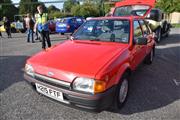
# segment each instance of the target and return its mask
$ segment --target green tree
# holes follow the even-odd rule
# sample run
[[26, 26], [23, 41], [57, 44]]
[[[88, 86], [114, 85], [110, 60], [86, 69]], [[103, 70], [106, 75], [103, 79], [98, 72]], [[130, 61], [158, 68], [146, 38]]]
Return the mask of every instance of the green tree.
[[80, 4], [75, 0], [68, 0], [64, 2], [63, 9], [65, 12], [71, 12], [71, 8], [75, 5]]
[[172, 13], [173, 12], [180, 12], [180, 1], [178, 0], [158, 0], [156, 4], [156, 7], [159, 8], [164, 12], [168, 14]]
[[[33, 14], [37, 12], [37, 6], [40, 5], [40, 4], [44, 6], [44, 7], [46, 11], [46, 8], [44, 4], [40, 2], [37, 1], [39, 0], [21, 0], [20, 2], [19, 9], [19, 13], [22, 14], [30, 13]], [[33, 2], [32, 4], [28, 4], [26, 3], [30, 3]]]
[[81, 5], [76, 5], [71, 8], [71, 13], [75, 16], [80, 16], [80, 13]]
[[0, 18], [4, 17], [4, 16], [8, 17], [12, 22], [14, 19], [14, 15], [17, 14], [18, 14], [18, 8], [13, 5], [11, 1], [12, 0], [1, 0], [2, 5], [1, 3], [0, 8]]
[[47, 8], [48, 12], [49, 13], [57, 11], [59, 11], [61, 10], [57, 8], [53, 5], [52, 5]]
[[95, 17], [100, 15], [100, 12], [97, 5], [91, 2], [87, 2], [82, 5], [77, 5], [72, 7], [71, 11], [74, 16], [82, 16], [86, 18], [87, 17], [93, 17], [91, 16]]

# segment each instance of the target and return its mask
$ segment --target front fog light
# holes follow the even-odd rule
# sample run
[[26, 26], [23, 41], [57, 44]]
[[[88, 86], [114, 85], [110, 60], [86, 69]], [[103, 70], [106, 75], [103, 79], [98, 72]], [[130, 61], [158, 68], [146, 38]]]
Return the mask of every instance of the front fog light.
[[33, 65], [26, 64], [25, 66], [25, 70], [26, 74], [30, 75], [30, 76], [34, 77], [34, 70], [32, 66]]

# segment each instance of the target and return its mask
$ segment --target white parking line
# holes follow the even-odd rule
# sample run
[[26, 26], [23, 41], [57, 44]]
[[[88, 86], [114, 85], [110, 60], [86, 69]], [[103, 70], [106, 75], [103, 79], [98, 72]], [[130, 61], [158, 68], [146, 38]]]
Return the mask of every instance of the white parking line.
[[176, 86], [180, 86], [180, 81], [178, 81], [175, 79], [173, 79], [173, 80], [176, 85]]

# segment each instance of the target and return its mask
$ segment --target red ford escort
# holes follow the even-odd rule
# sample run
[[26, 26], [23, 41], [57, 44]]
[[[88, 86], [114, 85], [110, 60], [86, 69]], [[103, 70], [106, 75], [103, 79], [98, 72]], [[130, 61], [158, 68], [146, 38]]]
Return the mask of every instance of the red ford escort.
[[[126, 100], [128, 92], [128, 78], [131, 72], [135, 70], [139, 64], [143, 61], [148, 64], [152, 63], [155, 50], [155, 43], [153, 34], [144, 20], [144, 15], [145, 17], [154, 5], [148, 2], [148, 4], [139, 2], [139, 0], [135, 0], [136, 4], [134, 2], [133, 6], [129, 3], [123, 4], [121, 10], [134, 9], [146, 5], [148, 11], [141, 16], [132, 15], [120, 17], [106, 17], [94, 18], [85, 22], [72, 36], [70, 40], [65, 41], [53, 46], [52, 48], [46, 51], [42, 51], [28, 59], [25, 68], [24, 78], [40, 93], [67, 105], [77, 108], [81, 108], [92, 111], [99, 112], [113, 106], [116, 110], [120, 108]], [[125, 8], [130, 5], [132, 7]], [[156, 0], [149, 0], [154, 2]]]

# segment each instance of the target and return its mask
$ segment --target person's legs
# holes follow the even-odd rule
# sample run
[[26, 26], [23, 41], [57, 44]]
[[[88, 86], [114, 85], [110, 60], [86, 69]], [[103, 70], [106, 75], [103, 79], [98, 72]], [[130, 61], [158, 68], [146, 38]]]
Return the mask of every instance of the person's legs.
[[13, 37], [11, 35], [11, 28], [9, 28], [9, 37]]
[[47, 43], [49, 48], [50, 46], [51, 48], [51, 43], [49, 35], [49, 33], [50, 32], [46, 31], [46, 35], [45, 33]]
[[41, 36], [39, 31], [38, 30], [39, 40], [41, 43], [42, 41], [42, 36]]
[[27, 42], [30, 42], [30, 29], [27, 29]]
[[39, 34], [41, 34], [42, 42], [42, 49], [45, 49], [46, 48], [45, 39], [45, 32], [43, 31]]
[[33, 30], [31, 29], [30, 28], [30, 32], [32, 43], [34, 43], [34, 41]]
[[35, 33], [36, 37], [35, 40], [38, 40], [40, 35], [39, 34], [38, 30], [37, 28]]
[[9, 39], [9, 32], [8, 28], [6, 28], [6, 32]]
[[7, 27], [6, 32], [8, 36], [9, 39], [11, 36], [11, 32], [9, 27], [8, 29]]

